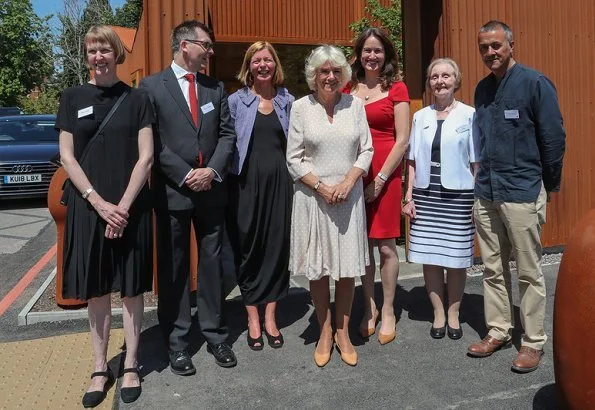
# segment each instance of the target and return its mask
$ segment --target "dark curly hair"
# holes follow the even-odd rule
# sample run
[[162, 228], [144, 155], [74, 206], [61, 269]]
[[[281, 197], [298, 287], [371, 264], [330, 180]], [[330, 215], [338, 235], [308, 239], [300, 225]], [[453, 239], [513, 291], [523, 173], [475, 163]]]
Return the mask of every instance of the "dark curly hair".
[[383, 45], [385, 56], [385, 61], [379, 76], [381, 84], [381, 89], [385, 91], [389, 90], [393, 82], [402, 80], [398, 67], [397, 53], [389, 37], [385, 31], [375, 27], [369, 27], [361, 32], [356, 40], [354, 50], [355, 59], [352, 64], [352, 85], [355, 86], [365, 77], [365, 70], [361, 63], [361, 57], [364, 44], [368, 38], [373, 37], [377, 38]]

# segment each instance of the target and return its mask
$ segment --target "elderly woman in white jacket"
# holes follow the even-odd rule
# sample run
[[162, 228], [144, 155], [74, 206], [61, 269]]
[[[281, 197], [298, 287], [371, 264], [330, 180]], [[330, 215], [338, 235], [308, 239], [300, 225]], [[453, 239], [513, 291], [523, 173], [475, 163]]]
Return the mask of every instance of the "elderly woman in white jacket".
[[[428, 294], [434, 310], [434, 318], [430, 333], [432, 338], [442, 338], [447, 334], [452, 339], [459, 339], [463, 336], [459, 320], [459, 309], [465, 286], [466, 268], [472, 265], [474, 253], [474, 229], [472, 217], [474, 177], [477, 168], [478, 148], [474, 140], [473, 125], [474, 109], [456, 100], [453, 94], [460, 88], [461, 74], [457, 65], [452, 59], [442, 58], [433, 61], [428, 68], [426, 83], [436, 102], [415, 113], [411, 131], [408, 164], [409, 178], [402, 212], [411, 218], [411, 225], [408, 257], [411, 262], [423, 264], [424, 277]], [[446, 315], [444, 305], [444, 270], [446, 270], [448, 293], [448, 306]]]

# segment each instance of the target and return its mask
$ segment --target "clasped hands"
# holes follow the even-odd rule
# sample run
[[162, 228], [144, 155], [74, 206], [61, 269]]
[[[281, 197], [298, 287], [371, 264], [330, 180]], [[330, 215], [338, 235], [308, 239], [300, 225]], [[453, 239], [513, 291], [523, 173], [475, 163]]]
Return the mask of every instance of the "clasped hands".
[[128, 207], [121, 204], [116, 205], [99, 198], [93, 205], [101, 218], [107, 222], [107, 224], [104, 236], [109, 239], [113, 239], [122, 238], [124, 230], [128, 223], [127, 219], [129, 218]]
[[346, 201], [350, 193], [353, 188], [355, 183], [347, 178], [344, 178], [340, 183], [333, 185], [328, 185], [321, 183], [317, 191], [323, 198], [327, 204], [337, 204]]
[[198, 192], [211, 190], [211, 184], [215, 176], [214, 171], [210, 168], [196, 168], [191, 171], [188, 175], [185, 181], [186, 186], [193, 191]]

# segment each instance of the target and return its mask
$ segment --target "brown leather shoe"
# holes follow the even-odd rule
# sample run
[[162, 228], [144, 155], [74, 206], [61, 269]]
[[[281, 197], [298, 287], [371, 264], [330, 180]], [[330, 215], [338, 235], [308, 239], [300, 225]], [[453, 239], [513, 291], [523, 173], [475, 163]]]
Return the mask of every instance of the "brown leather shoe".
[[539, 350], [524, 346], [523, 345], [520, 349], [516, 358], [513, 362], [512, 369], [517, 372], [524, 373], [532, 372], [537, 369], [540, 363], [541, 358], [544, 354], [543, 350]]
[[495, 351], [511, 347], [510, 339], [501, 340], [493, 337], [488, 334], [484, 339], [479, 342], [474, 343], [468, 346], [468, 355], [475, 357], [486, 357], [492, 355]]

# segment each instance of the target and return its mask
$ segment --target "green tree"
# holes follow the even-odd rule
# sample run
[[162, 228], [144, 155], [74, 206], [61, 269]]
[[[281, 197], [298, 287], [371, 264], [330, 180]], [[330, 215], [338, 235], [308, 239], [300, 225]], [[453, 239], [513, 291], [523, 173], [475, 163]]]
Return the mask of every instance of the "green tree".
[[[361, 32], [368, 27], [373, 26], [378, 26], [384, 28], [388, 33], [397, 51], [398, 55], [399, 68], [402, 69], [403, 56], [402, 37], [402, 23], [401, 0], [391, 0], [390, 7], [385, 7], [377, 0], [368, 0], [364, 10], [367, 15], [361, 19], [350, 24], [349, 27], [354, 33], [354, 40], [358, 37]], [[343, 50], [347, 56], [351, 56], [353, 49], [352, 47], [344, 47]]]
[[58, 91], [54, 88], [47, 88], [35, 97], [29, 97], [23, 96], [18, 98], [18, 104], [26, 114], [56, 114], [58, 110], [59, 104]]
[[36, 86], [41, 85], [54, 69], [48, 22], [48, 18], [40, 18], [34, 13], [30, 0], [0, 0], [0, 105], [16, 105], [19, 96], [24, 96]]
[[86, 82], [89, 75], [86, 56], [84, 50], [84, 37], [91, 26], [98, 24], [111, 24], [113, 17], [112, 10], [108, 0], [64, 0], [64, 12], [57, 15], [61, 25], [56, 43], [59, 50], [58, 59], [61, 70], [58, 76], [58, 86], [62, 89], [71, 86], [80, 85]]
[[114, 16], [112, 22], [113, 25], [118, 26], [132, 28], [137, 28], [142, 14], [143, 8], [143, 0], [127, 0], [125, 4], [121, 7], [115, 8]]

